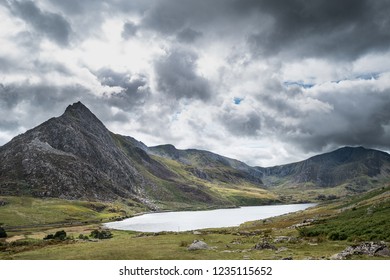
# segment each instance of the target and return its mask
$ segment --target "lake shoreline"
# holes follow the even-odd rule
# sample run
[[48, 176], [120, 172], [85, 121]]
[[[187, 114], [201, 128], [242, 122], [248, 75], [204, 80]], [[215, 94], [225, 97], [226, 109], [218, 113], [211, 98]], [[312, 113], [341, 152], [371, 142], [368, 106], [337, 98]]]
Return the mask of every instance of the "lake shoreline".
[[[103, 226], [110, 229], [143, 232], [156, 232], [169, 231], [176, 232], [192, 230], [198, 230], [208, 228], [219, 228], [237, 226], [242, 223], [257, 220], [278, 216], [306, 209], [318, 205], [317, 203], [297, 203], [293, 204], [264, 205], [260, 206], [245, 206], [225, 208], [218, 208], [203, 210], [194, 210], [172, 211], [168, 210], [142, 213], [138, 213], [132, 217], [113, 222], [103, 223]], [[209, 224], [214, 217], [215, 224]], [[155, 221], [150, 217], [159, 217]], [[272, 213], [266, 212], [273, 208]], [[203, 218], [202, 215], [208, 215]]]

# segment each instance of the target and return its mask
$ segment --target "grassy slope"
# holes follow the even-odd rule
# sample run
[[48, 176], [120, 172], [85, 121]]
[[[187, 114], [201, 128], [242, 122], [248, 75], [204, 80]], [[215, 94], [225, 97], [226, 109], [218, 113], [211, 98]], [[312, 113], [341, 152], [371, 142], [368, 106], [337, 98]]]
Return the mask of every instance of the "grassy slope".
[[333, 240], [348, 240], [352, 241], [359, 240], [390, 241], [390, 187], [373, 190], [361, 196], [352, 198], [336, 207], [337, 215], [329, 219], [324, 220], [320, 220], [314, 225], [301, 230], [301, 235], [309, 237], [320, 236], [324, 236]]
[[6, 204], [0, 207], [0, 223], [7, 227], [22, 227], [31, 226], [35, 227], [44, 226], [48, 224], [68, 224], [81, 222], [86, 223], [106, 221], [125, 216], [129, 216], [142, 211], [146, 210], [143, 206], [132, 201], [125, 201], [109, 203], [80, 201], [73, 201], [57, 199], [41, 199], [29, 197], [8, 197], [0, 196], [0, 200]]
[[[243, 180], [237, 183], [222, 182], [219, 180], [203, 180], [195, 176], [190, 171], [186, 170], [186, 166], [176, 161], [159, 157], [153, 157], [157, 160], [175, 172], [181, 178], [183, 183], [190, 181], [194, 184], [206, 187], [208, 192], [215, 196], [229, 201], [231, 205], [259, 205], [277, 202], [279, 199], [277, 195], [271, 192], [261, 188], [247, 181]], [[214, 168], [216, 169], [209, 168], [208, 171], [221, 176], [232, 171], [227, 168]]]

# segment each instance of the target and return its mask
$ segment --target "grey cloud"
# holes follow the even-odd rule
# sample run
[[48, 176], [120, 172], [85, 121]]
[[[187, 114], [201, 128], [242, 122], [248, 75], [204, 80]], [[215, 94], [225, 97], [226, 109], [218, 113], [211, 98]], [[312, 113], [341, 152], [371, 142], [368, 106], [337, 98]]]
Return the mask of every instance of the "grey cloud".
[[122, 73], [116, 72], [110, 69], [105, 68], [101, 69], [97, 72], [97, 76], [100, 81], [102, 85], [106, 85], [112, 87], [119, 87], [123, 89], [118, 93], [111, 94], [108, 98], [108, 102], [112, 105], [125, 110], [130, 110], [137, 106], [143, 105], [150, 96], [150, 89], [148, 85], [147, 77], [140, 75], [132, 75], [128, 73]]
[[7, 86], [3, 84], [0, 84], [0, 107], [4, 110], [8, 108], [12, 108], [16, 106], [18, 102], [19, 98], [19, 93], [13, 87]]
[[192, 99], [190, 98], [199, 99], [205, 101], [211, 98], [211, 89], [208, 80], [200, 76], [196, 72], [196, 63], [198, 58], [196, 54], [192, 52], [180, 50], [174, 50], [173, 52], [155, 62], [155, 71], [157, 75], [157, 79], [158, 89], [173, 97], [178, 99], [185, 98]]
[[128, 39], [136, 35], [138, 28], [134, 23], [130, 22], [126, 22], [123, 27], [123, 30], [121, 35], [123, 39], [127, 40]]
[[390, 11], [390, 3], [386, 0], [371, 1], [367, 0], [352, 0], [338, 1], [316, 0], [311, 1], [293, 0], [288, 1], [282, 0], [269, 1], [265, 0], [241, 0], [217, 1], [166, 0], [154, 3], [145, 12], [141, 25], [164, 34], [173, 35], [179, 34], [177, 39], [181, 41], [181, 36], [189, 34], [184, 33], [182, 28], [186, 27], [201, 33], [220, 39], [231, 37], [238, 41], [247, 40], [248, 46], [254, 55], [267, 57], [281, 55], [286, 59], [299, 59], [303, 57], [319, 57], [335, 59], [353, 60], [371, 51], [383, 51], [389, 49], [390, 41], [390, 21], [388, 15]]
[[14, 14], [22, 19], [32, 27], [35, 31], [52, 40], [59, 45], [65, 46], [69, 44], [71, 32], [72, 32], [71, 27], [69, 23], [62, 15], [41, 10], [34, 2], [30, 1], [10, 1], [9, 4], [10, 9]]
[[242, 137], [252, 136], [256, 136], [260, 133], [261, 125], [261, 117], [258, 113], [254, 112], [240, 113], [228, 110], [221, 115], [219, 119], [222, 124], [228, 129], [228, 131], [237, 136]]
[[192, 28], [203, 33], [204, 30], [210, 31], [221, 25], [230, 30], [231, 30], [234, 25], [232, 22], [236, 16], [235, 8], [232, 4], [233, 0], [212, 0], [214, 1], [200, 0], [196, 1], [190, 0], [165, 0], [163, 1], [157, 1], [146, 10], [141, 24], [146, 28], [152, 29], [161, 33], [170, 35], [174, 35], [181, 32], [182, 28]]
[[55, 72], [59, 73], [63, 76], [70, 76], [72, 75], [71, 71], [64, 65], [56, 62], [53, 62], [41, 61], [37, 59], [33, 61], [33, 64], [34, 70], [40, 73], [51, 73]]
[[107, 1], [95, 0], [65, 0], [67, 1], [59, 0], [48, 0], [51, 2], [62, 9], [62, 10], [68, 14], [82, 14], [90, 12], [91, 10], [100, 9], [106, 2]]
[[292, 127], [280, 131], [280, 136], [295, 145], [299, 146], [306, 151], [315, 152], [321, 151], [328, 146], [333, 147], [337, 147], [347, 145], [362, 145], [368, 147], [374, 147], [388, 149], [390, 148], [390, 135], [388, 130], [386, 131], [385, 127], [390, 125], [390, 94], [389, 90], [380, 92], [367, 86], [362, 88], [352, 88], [345, 92], [332, 91], [321, 94], [317, 99], [331, 105], [333, 109], [329, 112], [311, 112], [305, 117], [300, 118], [298, 124]]
[[14, 65], [13, 61], [6, 57], [4, 57], [0, 56], [0, 72], [5, 73], [13, 72], [12, 71], [12, 69]]
[[337, 1], [316, 0], [308, 2], [299, 0], [285, 1], [261, 1], [246, 0], [240, 1], [245, 9], [256, 8], [260, 13], [271, 17], [273, 23], [270, 28], [259, 33], [254, 31], [248, 41], [254, 53], [266, 56], [280, 54], [295, 58], [310, 57], [323, 57], [339, 59], [354, 59], [370, 51], [381, 51], [389, 49], [390, 37], [389, 31], [390, 23], [388, 16], [390, 12], [390, 6], [388, 1], [379, 1], [357, 0]]
[[4, 131], [4, 130], [6, 131], [13, 130], [14, 128], [19, 126], [20, 125], [18, 121], [2, 119], [0, 121], [0, 129]]
[[177, 38], [179, 41], [187, 43], [191, 43], [195, 41], [198, 38], [202, 36], [202, 33], [190, 28], [185, 28], [178, 33]]

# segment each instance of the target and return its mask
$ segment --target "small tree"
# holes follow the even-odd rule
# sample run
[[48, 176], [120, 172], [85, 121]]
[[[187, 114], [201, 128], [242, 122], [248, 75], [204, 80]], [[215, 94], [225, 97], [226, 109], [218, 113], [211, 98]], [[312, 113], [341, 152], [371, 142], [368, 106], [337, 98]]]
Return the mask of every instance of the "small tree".
[[2, 227], [0, 227], [0, 238], [6, 238], [7, 236], [7, 234], [4, 228]]

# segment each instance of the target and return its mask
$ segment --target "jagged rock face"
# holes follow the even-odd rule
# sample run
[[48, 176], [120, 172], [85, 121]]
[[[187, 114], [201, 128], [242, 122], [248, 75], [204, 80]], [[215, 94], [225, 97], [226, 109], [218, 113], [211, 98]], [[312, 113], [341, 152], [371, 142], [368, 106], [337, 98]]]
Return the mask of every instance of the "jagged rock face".
[[67, 108], [64, 114], [57, 118], [53, 118], [24, 134], [18, 136], [0, 149], [0, 156], [2, 163], [0, 167], [1, 189], [1, 194], [30, 194], [34, 196], [45, 197], [45, 196], [72, 199], [91, 199], [110, 200], [119, 197], [129, 197], [142, 194], [145, 182], [128, 157], [116, 146], [109, 130], [81, 103], [75, 103]]

